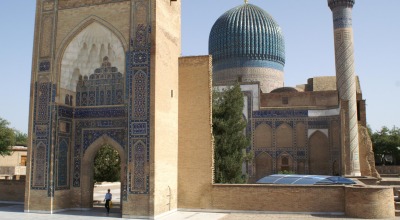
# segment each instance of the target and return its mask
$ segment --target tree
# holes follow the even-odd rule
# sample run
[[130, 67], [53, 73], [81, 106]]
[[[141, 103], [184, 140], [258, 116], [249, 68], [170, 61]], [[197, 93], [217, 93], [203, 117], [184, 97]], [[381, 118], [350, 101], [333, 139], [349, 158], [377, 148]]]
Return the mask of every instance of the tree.
[[96, 155], [94, 161], [94, 181], [97, 182], [101, 182], [105, 181], [110, 182], [115, 182], [120, 180], [120, 158], [118, 152], [110, 146], [106, 145], [101, 148], [100, 149]]
[[14, 130], [15, 136], [15, 145], [18, 146], [23, 146], [27, 147], [27, 138], [28, 138], [26, 133], [21, 132], [17, 130]]
[[14, 130], [8, 127], [9, 123], [9, 122], [1, 118], [0, 119], [0, 155], [2, 156], [11, 155], [11, 148], [15, 143], [15, 137]]
[[[385, 163], [389, 162], [390, 163], [396, 163], [396, 158], [399, 158], [400, 154], [400, 129], [394, 126], [392, 129], [388, 129], [386, 126], [382, 127], [380, 131], [374, 132], [371, 137], [371, 138], [373, 145], [375, 156], [376, 157], [378, 161], [380, 161], [385, 164]], [[389, 158], [393, 158], [390, 162]]]
[[243, 117], [242, 113], [244, 104], [243, 103], [243, 95], [241, 91], [240, 86], [237, 84], [223, 91], [213, 91], [213, 110], [212, 117], [213, 121], [214, 149], [214, 170], [215, 168], [214, 178], [216, 183], [242, 183], [246, 182], [246, 177], [242, 175], [242, 164], [246, 157], [245, 149], [249, 144], [249, 140], [245, 135], [244, 130], [246, 127], [246, 122]]

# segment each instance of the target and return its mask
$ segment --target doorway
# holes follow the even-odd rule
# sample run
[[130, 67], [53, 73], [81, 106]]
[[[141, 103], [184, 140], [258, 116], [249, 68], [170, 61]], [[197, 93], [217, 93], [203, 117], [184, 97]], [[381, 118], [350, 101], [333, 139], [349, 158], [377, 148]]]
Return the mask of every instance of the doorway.
[[[81, 174], [82, 178], [81, 195], [82, 208], [106, 211], [105, 210], [103, 199], [108, 189], [109, 189], [113, 195], [112, 201], [113, 205], [111, 212], [118, 213], [122, 213], [123, 203], [123, 194], [126, 181], [126, 155], [125, 151], [118, 143], [108, 136], [104, 135], [90, 145], [84, 154]], [[99, 173], [98, 167], [102, 170], [103, 176], [95, 174], [95, 173]], [[111, 175], [107, 174], [107, 169], [108, 169], [116, 175]]]

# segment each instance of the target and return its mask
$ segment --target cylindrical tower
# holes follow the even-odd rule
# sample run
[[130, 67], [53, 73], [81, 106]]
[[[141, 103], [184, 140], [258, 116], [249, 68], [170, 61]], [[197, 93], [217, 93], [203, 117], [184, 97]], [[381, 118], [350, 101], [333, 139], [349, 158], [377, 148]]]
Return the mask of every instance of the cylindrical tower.
[[361, 175], [360, 169], [359, 154], [358, 124], [357, 113], [356, 86], [356, 78], [354, 68], [354, 52], [353, 41], [352, 18], [352, 10], [355, 0], [328, 0], [328, 4], [333, 13], [334, 35], [336, 69], [336, 78], [338, 91], [340, 100], [346, 101], [342, 103], [348, 103], [346, 114], [346, 119], [345, 140], [346, 146], [344, 146], [350, 150], [345, 150], [351, 154], [347, 156], [350, 161], [350, 167], [346, 168], [346, 174], [357, 176]]

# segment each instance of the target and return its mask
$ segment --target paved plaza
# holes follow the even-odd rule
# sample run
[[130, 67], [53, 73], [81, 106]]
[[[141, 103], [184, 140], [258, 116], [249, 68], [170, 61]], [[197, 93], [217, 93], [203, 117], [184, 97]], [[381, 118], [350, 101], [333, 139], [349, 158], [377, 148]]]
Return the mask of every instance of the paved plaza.
[[[28, 220], [49, 220], [53, 219], [60, 220], [71, 220], [72, 218], [75, 220], [92, 220], [97, 219], [106, 220], [127, 219], [125, 218], [121, 218], [121, 213], [114, 209], [111, 212], [107, 217], [103, 207], [96, 207], [89, 211], [66, 211], [54, 214], [24, 213], [22, 204], [6, 204], [0, 203], [0, 220], [17, 220], [21, 219]], [[275, 220], [286, 220], [309, 219], [317, 220], [328, 219], [353, 219], [351, 218], [345, 218], [342, 216], [326, 216], [306, 214], [279, 214], [257, 213], [221, 213], [199, 212], [192, 212], [178, 211], [166, 216], [157, 218], [161, 220], [264, 220], [268, 219]], [[400, 219], [399, 217], [394, 219]]]

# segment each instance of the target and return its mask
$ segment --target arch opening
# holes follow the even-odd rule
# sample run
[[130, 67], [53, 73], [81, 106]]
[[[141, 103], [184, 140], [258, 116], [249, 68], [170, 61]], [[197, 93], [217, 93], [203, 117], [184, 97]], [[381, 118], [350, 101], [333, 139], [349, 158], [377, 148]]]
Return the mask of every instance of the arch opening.
[[[82, 208], [105, 210], [104, 203], [104, 197], [107, 192], [107, 189], [110, 189], [113, 196], [112, 198], [113, 206], [111, 213], [121, 213], [123, 206], [123, 197], [124, 189], [126, 186], [126, 154], [124, 149], [114, 140], [106, 135], [99, 138], [92, 144], [88, 148], [85, 152], [83, 157], [81, 175], [82, 179], [81, 192], [81, 204]], [[107, 163], [106, 159], [110, 160], [112, 158], [116, 159], [118, 157], [117, 166], [112, 167], [114, 168], [109, 171], [119, 173], [118, 177], [110, 180], [114, 182], [103, 182], [107, 177], [98, 179], [95, 174], [96, 170], [96, 166], [95, 162], [98, 161]], [[102, 184], [95, 184], [97, 180], [102, 182]], [[111, 153], [113, 155], [106, 155]]]
[[125, 70], [125, 53], [124, 46], [118, 36], [105, 26], [98, 22], [94, 21], [77, 34], [73, 38], [66, 48], [61, 59], [60, 89], [61, 97], [65, 97], [66, 95], [75, 96], [76, 90], [80, 79], [90, 76], [98, 71], [98, 68], [102, 66], [105, 57], [107, 57], [109, 63], [124, 76]]

